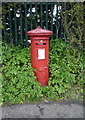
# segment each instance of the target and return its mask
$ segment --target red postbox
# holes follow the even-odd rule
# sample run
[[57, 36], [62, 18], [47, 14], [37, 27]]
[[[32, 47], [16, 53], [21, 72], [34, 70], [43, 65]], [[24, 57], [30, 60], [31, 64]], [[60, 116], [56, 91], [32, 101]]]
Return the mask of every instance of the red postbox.
[[49, 36], [52, 35], [52, 31], [47, 30], [45, 29], [41, 29], [39, 25], [36, 29], [26, 32], [28, 33], [26, 34], [30, 36], [31, 44], [31, 58], [32, 66], [36, 71], [34, 72], [36, 77], [37, 77], [37, 81], [41, 83], [41, 86], [47, 85], [48, 83], [49, 73], [49, 69], [48, 65], [49, 61]]

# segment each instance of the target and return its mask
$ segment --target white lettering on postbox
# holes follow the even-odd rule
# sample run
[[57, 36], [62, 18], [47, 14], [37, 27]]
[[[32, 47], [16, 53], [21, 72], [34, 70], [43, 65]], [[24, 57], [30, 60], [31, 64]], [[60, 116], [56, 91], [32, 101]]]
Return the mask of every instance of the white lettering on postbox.
[[38, 59], [45, 59], [45, 49], [38, 49]]

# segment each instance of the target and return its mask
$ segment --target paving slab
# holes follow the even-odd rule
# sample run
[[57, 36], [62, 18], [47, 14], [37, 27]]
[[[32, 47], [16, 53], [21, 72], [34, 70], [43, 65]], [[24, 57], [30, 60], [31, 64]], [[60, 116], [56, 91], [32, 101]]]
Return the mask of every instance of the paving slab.
[[63, 101], [59, 102], [47, 102], [32, 104], [27, 103], [23, 104], [12, 105], [10, 106], [6, 105], [2, 107], [2, 117], [5, 118], [83, 118], [83, 102], [76, 102], [72, 101], [72, 102], [65, 101], [61, 102]]

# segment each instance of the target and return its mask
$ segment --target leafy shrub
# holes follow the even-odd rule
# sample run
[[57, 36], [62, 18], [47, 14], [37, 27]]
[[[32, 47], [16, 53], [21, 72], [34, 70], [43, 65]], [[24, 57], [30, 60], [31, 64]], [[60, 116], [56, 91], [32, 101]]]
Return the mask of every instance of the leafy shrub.
[[50, 48], [49, 69], [50, 75], [49, 79], [49, 83], [48, 86], [42, 87], [40, 85], [37, 81], [36, 83], [36, 78], [33, 73], [33, 68], [31, 67], [30, 58], [30, 52], [29, 48], [25, 48], [21, 49], [18, 45], [18, 47], [6, 45], [2, 47], [3, 54], [2, 55], [2, 76], [3, 74], [2, 83], [2, 91], [3, 103], [13, 104], [26, 102], [27, 101], [33, 101], [37, 99], [46, 99], [46, 98], [51, 100], [54, 99], [62, 98], [62, 96], [64, 96], [66, 92], [71, 90], [72, 85], [76, 85], [80, 87], [82, 90], [82, 86], [84, 82], [83, 79], [83, 71], [82, 73], [83, 67], [83, 57], [81, 53], [79, 52], [74, 52], [77, 50], [73, 49], [70, 49], [68, 44], [61, 40], [51, 40], [50, 43]]
[[40, 83], [35, 82], [35, 75], [34, 77], [32, 66], [31, 68], [30, 57], [29, 48], [19, 49], [21, 48], [17, 47], [5, 45], [5, 47], [3, 47], [3, 53], [2, 58], [3, 62], [2, 69], [3, 79], [2, 83], [3, 85], [2, 90], [3, 98], [3, 102], [17, 103], [21, 103], [31, 96], [31, 100], [32, 99], [37, 96], [38, 97], [36, 93], [37, 90], [39, 96], [40, 92], [39, 90], [38, 92], [38, 88], [41, 86], [37, 85]]
[[82, 87], [84, 81], [83, 80], [83, 57], [82, 53], [78, 52], [78, 50], [76, 49], [71, 49], [69, 45], [70, 44], [65, 44], [67, 43], [61, 40], [52, 40], [50, 46], [50, 76], [49, 81], [50, 79], [49, 84], [51, 87], [52, 85], [54, 89], [57, 93], [59, 95], [66, 92], [66, 91], [71, 90], [72, 85], [77, 85]]

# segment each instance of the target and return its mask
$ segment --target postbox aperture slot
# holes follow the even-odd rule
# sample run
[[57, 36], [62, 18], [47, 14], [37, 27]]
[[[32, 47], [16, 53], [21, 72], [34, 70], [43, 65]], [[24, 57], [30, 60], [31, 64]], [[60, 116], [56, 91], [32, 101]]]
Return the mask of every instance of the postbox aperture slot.
[[36, 45], [46, 45], [46, 43], [36, 43]]

